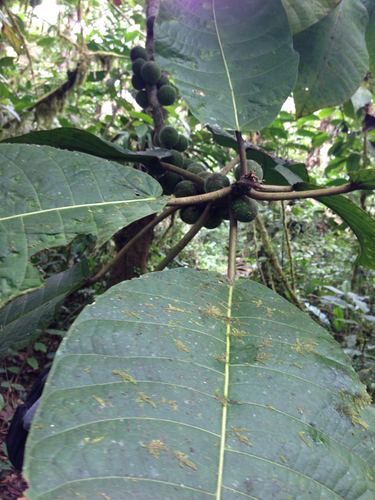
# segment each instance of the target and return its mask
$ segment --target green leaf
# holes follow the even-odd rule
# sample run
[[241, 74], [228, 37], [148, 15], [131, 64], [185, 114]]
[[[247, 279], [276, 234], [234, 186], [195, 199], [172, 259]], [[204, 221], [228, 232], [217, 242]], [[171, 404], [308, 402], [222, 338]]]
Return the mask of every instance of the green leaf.
[[361, 82], [367, 70], [369, 59], [364, 38], [368, 17], [367, 10], [359, 0], [342, 0], [339, 4], [330, 14], [314, 25], [294, 37], [294, 46], [300, 55], [300, 61], [298, 78], [294, 93], [297, 117], [307, 116], [317, 110], [342, 103], [349, 99]]
[[358, 189], [375, 189], [375, 169], [365, 169], [352, 172], [350, 172], [349, 176], [351, 182], [355, 183], [358, 187]]
[[158, 158], [162, 159], [170, 155], [169, 151], [165, 149], [135, 152], [127, 150], [116, 144], [100, 138], [89, 132], [69, 127], [62, 127], [62, 128], [37, 132], [33, 132], [20, 136], [6, 139], [0, 142], [0, 143], [25, 144], [33, 144], [50, 146], [71, 151], [77, 151], [114, 161], [140, 162], [146, 165], [155, 164]]
[[374, 35], [375, 29], [375, 2], [372, 0], [372, 7], [369, 11], [369, 22], [367, 26], [365, 38], [366, 43], [370, 61], [369, 62], [370, 70], [373, 76], [375, 73], [375, 39]]
[[[275, 156], [263, 150], [263, 149], [248, 142], [245, 142], [245, 145], [247, 158], [257, 161], [262, 167], [266, 184], [279, 185], [291, 185], [303, 181], [308, 182], [308, 173], [304, 164], [293, 164], [289, 161]], [[225, 147], [229, 147], [237, 151], [239, 150], [235, 136], [216, 127], [207, 126], [208, 130], [212, 133], [215, 142]]]
[[360, 109], [371, 102], [372, 98], [372, 93], [366, 88], [362, 86], [360, 86], [351, 98], [353, 104], [354, 112], [355, 114]]
[[114, 499], [151, 499], [197, 500], [246, 498], [261, 499], [344, 499], [373, 498], [375, 494], [375, 449], [371, 444], [375, 437], [375, 411], [367, 406], [370, 399], [350, 364], [349, 359], [330, 335], [310, 318], [267, 288], [251, 280], [240, 280], [231, 288], [221, 274], [181, 269], [152, 274], [114, 286], [80, 314], [59, 349], [28, 440], [23, 473], [31, 488], [25, 493], [30, 500], [75, 499], [82, 496], [91, 500]]
[[[348, 224], [356, 236], [360, 245], [360, 254], [353, 264], [367, 266], [375, 270], [375, 221], [365, 212], [349, 199], [341, 195], [320, 197], [316, 199], [318, 201], [328, 207], [340, 217]], [[354, 179], [357, 178], [359, 187], [362, 179], [365, 186], [374, 185], [375, 180], [374, 177], [374, 168], [370, 175], [370, 180], [368, 183], [363, 180], [367, 177], [361, 173], [365, 174], [367, 170], [350, 174], [351, 179], [357, 183]], [[308, 190], [321, 189], [321, 186], [305, 183], [300, 183], [295, 186], [296, 191], [304, 191]]]
[[332, 11], [341, 0], [282, 0], [284, 7], [286, 10], [293, 34], [295, 34], [306, 29], [321, 20], [325, 16]]
[[50, 277], [42, 288], [30, 293], [17, 298], [0, 310], [0, 323], [1, 327], [0, 336], [0, 356], [12, 350], [16, 351], [34, 342], [40, 335], [45, 327], [52, 323], [64, 300], [68, 295], [81, 286], [89, 275], [88, 262], [84, 260], [66, 271]]
[[98, 237], [97, 242], [98, 246], [106, 242], [115, 232], [133, 222], [158, 211], [165, 205], [165, 201], [157, 199], [163, 194], [160, 185], [148, 175], [137, 170], [81, 153], [74, 153], [45, 146], [6, 144], [0, 144], [0, 175], [2, 180], [0, 184], [0, 259], [2, 263], [0, 271], [2, 303], [27, 290], [44, 285], [41, 272], [29, 262], [30, 256], [43, 249], [67, 244], [79, 234], [92, 234]]
[[191, 111], [200, 121], [226, 129], [245, 131], [262, 129], [274, 120], [295, 85], [299, 55], [293, 50], [289, 23], [284, 9], [280, 0], [254, 0], [250, 1], [236, 0], [218, 2], [214, 0], [198, 1], [192, 5], [191, 0], [161, 0], [159, 11], [155, 25], [155, 58], [160, 67], [169, 72]]

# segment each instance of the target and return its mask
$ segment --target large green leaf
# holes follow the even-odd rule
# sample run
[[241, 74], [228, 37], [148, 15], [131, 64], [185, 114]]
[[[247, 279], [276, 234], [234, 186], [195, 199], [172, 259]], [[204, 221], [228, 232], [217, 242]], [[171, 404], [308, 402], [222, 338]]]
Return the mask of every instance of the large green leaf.
[[51, 323], [58, 312], [65, 298], [76, 289], [81, 286], [89, 275], [88, 262], [84, 260], [66, 271], [57, 274], [49, 278], [44, 286], [34, 292], [19, 297], [0, 310], [0, 356], [9, 351], [14, 350], [18, 350], [27, 345], [35, 341], [41, 333], [43, 328], [47, 327]]
[[195, 0], [182, 0], [178, 2], [171, 0], [161, 0], [155, 27], [155, 59], [160, 66], [171, 74], [182, 95], [193, 114], [202, 122], [228, 129], [245, 131], [261, 129], [273, 121], [294, 86], [297, 74], [298, 56], [293, 49], [289, 23], [284, 9], [280, 0]]
[[29, 262], [29, 257], [42, 249], [67, 244], [79, 234], [92, 234], [98, 237], [97, 245], [103, 244], [118, 230], [127, 225], [159, 210], [165, 205], [165, 201], [157, 199], [163, 194], [160, 185], [151, 177], [140, 171], [82, 153], [74, 153], [45, 146], [0, 144], [0, 259], [1, 263], [0, 276], [0, 299], [3, 303], [25, 291], [44, 284], [41, 272]]
[[153, 274], [113, 287], [80, 314], [59, 349], [28, 441], [24, 474], [31, 487], [26, 496], [31, 500], [74, 499], [80, 498], [121, 500], [138, 499], [183, 500], [248, 498], [255, 499], [373, 499], [375, 494], [374, 410], [366, 407], [369, 397], [339, 346], [328, 333], [295, 307], [260, 284], [242, 279], [231, 288], [220, 274], [183, 269]]
[[374, 37], [375, 29], [375, 0], [369, 0], [364, 2], [367, 8], [369, 15], [369, 22], [367, 26], [365, 38], [368, 52], [369, 54], [369, 64], [372, 75], [375, 75], [375, 35]]
[[[352, 229], [356, 236], [360, 245], [360, 253], [354, 264], [363, 265], [375, 269], [375, 220], [373, 219], [357, 205], [344, 196], [340, 195], [331, 196], [319, 197], [317, 200], [329, 208], [343, 219], [348, 226]], [[358, 182], [358, 186], [366, 189], [373, 184], [374, 173], [372, 168], [367, 176], [365, 170], [363, 173], [352, 172], [350, 176], [354, 182]], [[305, 183], [300, 183], [295, 185], [295, 189], [298, 191], [321, 189], [321, 186]]]
[[[301, 163], [292, 163], [291, 161], [278, 157], [267, 152], [258, 146], [253, 145], [249, 142], [245, 142], [245, 145], [247, 158], [257, 161], [262, 167], [264, 175], [264, 180], [266, 184], [277, 185], [292, 185], [304, 181], [308, 183], [309, 179], [305, 164]], [[225, 147], [230, 147], [238, 152], [238, 145], [234, 135], [224, 131], [217, 127], [213, 127], [207, 126], [208, 130], [212, 133], [215, 142]]]
[[361, 169], [363, 170], [353, 171], [348, 174], [350, 181], [356, 183], [359, 189], [366, 189], [375, 190], [375, 169]]
[[293, 34], [295, 34], [306, 29], [321, 20], [325, 16], [331, 12], [341, 0], [281, 0], [286, 10]]
[[361, 82], [368, 68], [369, 58], [365, 41], [365, 31], [368, 20], [367, 10], [359, 0], [342, 0], [340, 4], [328, 15], [308, 29], [294, 36], [294, 48], [300, 53], [300, 60], [298, 78], [294, 93], [295, 104], [297, 117], [308, 115], [319, 109], [336, 105], [344, 102], [349, 99]]
[[140, 162], [146, 165], [154, 164], [157, 160], [170, 156], [170, 151], [158, 148], [154, 150], [134, 152], [103, 139], [87, 131], [66, 127], [57, 129], [33, 132], [20, 136], [6, 139], [0, 142], [18, 144], [33, 144], [50, 146], [62, 149], [67, 149], [71, 151], [77, 151], [89, 154], [110, 160], [128, 162]]

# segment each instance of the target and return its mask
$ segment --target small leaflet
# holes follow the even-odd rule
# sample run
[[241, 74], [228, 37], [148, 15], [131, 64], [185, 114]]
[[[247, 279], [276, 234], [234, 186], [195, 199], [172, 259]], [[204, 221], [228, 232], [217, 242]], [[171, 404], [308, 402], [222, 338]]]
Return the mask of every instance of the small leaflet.
[[134, 384], [137, 384], [133, 377], [132, 377], [128, 374], [117, 369], [116, 369], [112, 371], [112, 373], [121, 377], [124, 383], [125, 382], [130, 382]]
[[184, 467], [184, 465], [186, 465], [197, 471], [198, 470], [195, 464], [190, 461], [189, 462], [188, 455], [187, 455], [179, 451], [175, 451], [172, 458], [178, 459], [180, 467]]
[[189, 353], [190, 352], [182, 342], [178, 340], [174, 339], [173, 339], [176, 344], [178, 348], [178, 350], [183, 349], [181, 350], [185, 350], [184, 351]]
[[142, 392], [137, 392], [138, 396], [136, 402], [144, 402], [149, 404], [154, 408], [156, 408], [156, 404], [147, 396]]
[[148, 452], [153, 456], [158, 459], [160, 452], [160, 450], [169, 451], [169, 448], [164, 445], [162, 441], [158, 440], [152, 440], [150, 444], [146, 445], [145, 444], [141, 444], [141, 446], [147, 448]]

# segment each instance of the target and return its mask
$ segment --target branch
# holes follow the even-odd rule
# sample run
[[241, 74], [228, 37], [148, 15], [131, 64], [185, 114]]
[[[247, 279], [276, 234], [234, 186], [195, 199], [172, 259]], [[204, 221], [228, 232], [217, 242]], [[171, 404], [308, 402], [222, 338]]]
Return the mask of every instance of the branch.
[[107, 272], [139, 241], [145, 234], [160, 222], [166, 218], [170, 215], [178, 210], [178, 207], [171, 207], [163, 212], [158, 216], [156, 217], [147, 225], [140, 231], [123, 247], [111, 261], [105, 266], [93, 277], [88, 281], [87, 285], [90, 286], [92, 285], [104, 277]]
[[229, 186], [216, 191], [199, 195], [188, 197], [175, 198], [168, 201], [167, 206], [183, 205], [187, 205], [208, 202], [220, 199], [218, 198], [223, 198], [229, 195], [231, 191], [231, 186]]
[[209, 217], [209, 213], [211, 205], [209, 202], [198, 220], [180, 241], [179, 243], [172, 248], [168, 254], [157, 266], [154, 271], [161, 271], [182, 251], [195, 236], [200, 230], [206, 222]]
[[291, 200], [295, 199], [316, 198], [327, 196], [331, 196], [346, 193], [357, 190], [358, 188], [355, 183], [352, 183], [330, 188], [325, 188], [308, 191], [279, 192], [271, 193], [261, 192], [256, 190], [252, 188], [249, 189], [248, 195], [252, 198], [259, 200], [273, 201], [280, 200]]

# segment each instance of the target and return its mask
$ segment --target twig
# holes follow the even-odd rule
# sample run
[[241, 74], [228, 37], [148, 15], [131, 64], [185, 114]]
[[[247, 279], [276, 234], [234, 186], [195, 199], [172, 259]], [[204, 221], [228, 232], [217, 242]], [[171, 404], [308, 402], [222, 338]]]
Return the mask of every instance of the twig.
[[25, 49], [26, 54], [30, 64], [31, 73], [32, 75], [35, 92], [37, 98], [39, 97], [37, 88], [35, 75], [34, 71], [32, 58], [25, 38], [16, 21], [14, 18], [13, 14], [8, 8], [5, 1], [1, 3], [4, 6], [5, 10], [11, 21], [14, 29], [21, 40]]
[[172, 199], [168, 201], [167, 206], [184, 205], [188, 205], [207, 202], [217, 200], [224, 197], [228, 196], [231, 191], [231, 186], [228, 186], [217, 191], [188, 197], [184, 197]]
[[284, 232], [287, 251], [289, 259], [290, 270], [291, 280], [291, 285], [293, 289], [294, 292], [296, 292], [295, 279], [293, 260], [291, 245], [290, 236], [286, 221], [285, 201], [281, 201], [282, 216], [282, 220]]
[[241, 132], [237, 131], [235, 131], [238, 146], [241, 168], [241, 177], [246, 175], [247, 171], [247, 164], [246, 151], [244, 141]]
[[274, 201], [279, 200], [291, 200], [295, 199], [316, 198], [327, 196], [331, 196], [346, 193], [357, 190], [358, 188], [355, 183], [352, 183], [330, 188], [325, 188], [308, 191], [304, 191], [282, 192], [277, 192], [273, 193], [263, 192], [250, 188], [248, 194], [252, 198], [260, 200]]
[[237, 156], [228, 163], [220, 172], [223, 175], [227, 175], [237, 164], [240, 160], [240, 158], [238, 154]]
[[258, 268], [260, 272], [264, 286], [266, 286], [267, 288], [267, 284], [261, 265], [259, 260], [258, 249], [257, 241], [256, 228], [256, 224], [253, 225], [254, 235], [254, 246], [255, 256]]
[[233, 286], [235, 281], [236, 269], [236, 262], [237, 240], [237, 221], [234, 217], [230, 209], [230, 224], [229, 243], [228, 266], [228, 279], [229, 285]]
[[206, 222], [209, 216], [209, 214], [211, 203], [208, 203], [205, 209], [199, 219], [179, 242], [178, 244], [174, 246], [163, 260], [157, 266], [154, 271], [161, 271], [182, 251], [195, 236], [200, 230]]
[[288, 292], [291, 302], [301, 310], [304, 310], [298, 299], [294, 291], [290, 285], [288, 281], [284, 272], [280, 266], [276, 253], [269, 239], [268, 233], [266, 228], [260, 216], [258, 216], [255, 220], [257, 226], [260, 232], [262, 243], [270, 263], [271, 263], [273, 268], [280, 278], [284, 285], [287, 292]]
[[93, 277], [89, 280], [86, 286], [90, 286], [92, 285], [104, 277], [107, 272], [139, 241], [145, 234], [160, 222], [173, 213], [178, 210], [178, 207], [172, 207], [167, 209], [154, 219], [140, 231], [124, 246], [110, 262], [105, 266]]

